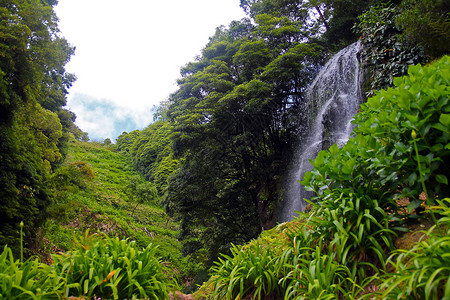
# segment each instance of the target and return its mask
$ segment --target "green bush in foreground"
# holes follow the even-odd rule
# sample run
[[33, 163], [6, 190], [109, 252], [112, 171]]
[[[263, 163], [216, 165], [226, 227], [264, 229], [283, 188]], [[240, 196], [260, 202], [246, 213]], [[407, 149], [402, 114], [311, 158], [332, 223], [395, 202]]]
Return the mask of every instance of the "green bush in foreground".
[[211, 278], [215, 285], [215, 291], [216, 299], [229, 299], [238, 297], [241, 299], [248, 294], [253, 294], [255, 298], [260, 299], [267, 295], [280, 295], [281, 291], [278, 282], [279, 277], [277, 268], [275, 252], [269, 247], [262, 247], [257, 243], [244, 250], [234, 245], [231, 249], [232, 257], [223, 255], [212, 269], [216, 274]]
[[87, 232], [83, 239], [79, 241], [75, 249], [64, 254], [57, 254], [53, 255], [54, 265], [48, 266], [36, 260], [30, 259], [22, 263], [14, 260], [11, 250], [6, 246], [0, 257], [0, 299], [60, 299], [72, 296], [89, 298], [98, 297], [105, 299], [168, 299], [168, 284], [163, 272], [162, 264], [155, 254], [155, 247], [150, 245], [142, 249], [136, 246], [136, 242], [109, 238], [108, 236], [91, 235]]
[[89, 297], [96, 296], [108, 299], [123, 299], [135, 296], [141, 298], [164, 299], [168, 294], [168, 288], [162, 270], [160, 260], [155, 255], [156, 248], [151, 245], [143, 249], [136, 247], [136, 241], [121, 240], [104, 235], [100, 237], [87, 234], [78, 244], [76, 249], [61, 255], [53, 255], [54, 263], [53, 267], [55, 271], [65, 277], [66, 282], [65, 291], [65, 296], [85, 296]]
[[58, 290], [62, 290], [64, 283], [63, 278], [54, 272], [54, 271], [51, 267], [41, 263], [36, 259], [30, 259], [21, 264], [19, 260], [14, 259], [11, 249], [6, 246], [0, 256], [0, 299], [6, 299], [10, 300], [17, 299], [60, 299]]

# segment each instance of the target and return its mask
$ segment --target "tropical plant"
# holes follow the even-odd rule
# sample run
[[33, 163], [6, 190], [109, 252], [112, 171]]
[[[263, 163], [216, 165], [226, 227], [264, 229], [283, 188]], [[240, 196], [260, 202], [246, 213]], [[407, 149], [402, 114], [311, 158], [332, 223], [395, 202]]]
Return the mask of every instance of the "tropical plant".
[[330, 242], [329, 248], [337, 247], [336, 253], [337, 259], [340, 263], [349, 267], [353, 273], [354, 276], [358, 275], [361, 279], [369, 273], [377, 272], [378, 267], [385, 267], [385, 252], [394, 248], [392, 238], [396, 233], [390, 229], [390, 223], [391, 219], [379, 205], [377, 200], [372, 199], [364, 194], [362, 188], [355, 192], [338, 189], [319, 200], [313, 213], [310, 222], [315, 230], [312, 235], [319, 239]]
[[9, 247], [5, 246], [0, 256], [0, 299], [59, 299], [59, 292], [64, 285], [64, 278], [59, 275], [50, 266], [40, 263], [38, 259], [29, 259], [22, 263], [18, 260], [14, 259], [12, 251]]
[[[355, 283], [355, 277], [351, 270], [344, 264], [340, 263], [336, 253], [343, 250], [339, 248], [328, 253], [322, 248], [320, 242], [315, 248], [303, 247], [301, 242], [293, 248], [297, 255], [292, 256], [289, 263], [284, 264], [284, 268], [290, 270], [279, 281], [285, 290], [285, 294], [284, 299], [336, 299], [336, 297], [347, 299], [355, 299], [358, 294], [364, 290], [364, 286], [360, 286]], [[363, 283], [367, 284], [367, 280]]]
[[242, 299], [251, 294], [253, 299], [265, 299], [270, 296], [281, 295], [282, 291], [278, 285], [279, 275], [278, 265], [276, 262], [276, 256], [271, 247], [263, 246], [258, 243], [254, 243], [250, 247], [245, 249], [232, 245], [231, 252], [231, 256], [226, 255], [222, 255], [211, 269], [214, 273], [211, 282], [215, 285], [214, 294], [215, 299]]
[[53, 256], [54, 262], [53, 267], [56, 273], [65, 278], [64, 293], [65, 297], [72, 296], [85, 296], [90, 297], [94, 296], [111, 299], [122, 299], [136, 297], [142, 298], [163, 299], [168, 298], [168, 289], [160, 260], [155, 254], [155, 247], [151, 245], [143, 249], [136, 246], [136, 242], [111, 238], [105, 235], [99, 236], [94, 234], [90, 235], [88, 230], [84, 237], [76, 243], [76, 248], [64, 254], [57, 254]]
[[389, 259], [388, 263], [391, 263], [396, 271], [387, 274], [383, 284], [384, 290], [381, 296], [386, 299], [431, 299], [433, 300], [450, 298], [450, 209], [450, 198], [446, 198], [441, 201], [437, 200], [438, 205], [430, 207], [430, 211], [443, 216], [438, 222], [423, 235], [420, 241], [409, 250], [397, 250]]
[[422, 192], [426, 192], [432, 203], [437, 196], [446, 197], [450, 195], [450, 189], [447, 176], [450, 172], [449, 168], [450, 162], [450, 80], [450, 56], [445, 56], [438, 61], [428, 66], [415, 65], [408, 68], [408, 76], [400, 77], [394, 79], [395, 88], [381, 91], [375, 96], [368, 99], [367, 103], [361, 105], [361, 111], [355, 118], [356, 127], [354, 133], [358, 135], [364, 135], [369, 139], [368, 143], [372, 158], [368, 159], [366, 167], [378, 176], [380, 183], [385, 185], [384, 191], [390, 194], [391, 199], [396, 199], [399, 189], [401, 196], [409, 197], [410, 201], [409, 210], [416, 208], [424, 201], [419, 197]]

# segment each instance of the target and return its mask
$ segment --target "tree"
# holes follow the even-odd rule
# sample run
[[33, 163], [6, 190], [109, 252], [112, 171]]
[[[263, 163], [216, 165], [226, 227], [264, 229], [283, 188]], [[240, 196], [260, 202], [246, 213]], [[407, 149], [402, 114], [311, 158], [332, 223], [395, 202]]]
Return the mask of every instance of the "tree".
[[274, 226], [274, 212], [279, 196], [278, 192], [282, 173], [292, 147], [295, 131], [291, 124], [306, 87], [318, 70], [321, 62], [320, 47], [303, 39], [311, 33], [296, 27], [297, 23], [286, 17], [266, 14], [257, 16], [255, 25], [249, 26], [246, 20], [227, 29], [219, 29], [202, 52], [202, 56], [183, 68], [178, 90], [170, 98], [171, 104], [166, 115], [172, 126], [171, 142], [174, 157], [180, 161], [180, 166], [169, 179], [165, 201], [168, 211], [181, 219], [182, 231], [180, 235], [184, 243], [184, 252], [192, 254], [206, 248], [210, 259], [214, 259], [218, 252], [227, 250], [230, 243], [242, 243], [258, 235], [260, 231]]
[[[72, 118], [64, 118], [67, 114], [60, 113], [66, 102], [65, 98], [67, 90], [75, 79], [73, 75], [66, 73], [64, 67], [74, 50], [65, 39], [58, 35], [57, 18], [53, 10], [54, 1], [45, 2], [36, 0], [27, 1], [19, 0], [1, 0], [0, 5], [0, 156], [0, 244], [15, 245], [18, 225], [23, 220], [25, 224], [24, 230], [28, 239], [32, 238], [34, 230], [45, 220], [46, 209], [52, 201], [51, 174], [61, 160], [70, 125], [74, 125]], [[64, 129], [60, 119], [64, 120]]]
[[403, 32], [401, 36], [403, 40], [413, 42], [422, 45], [430, 56], [439, 57], [449, 53], [448, 45], [450, 44], [450, 5], [448, 1], [438, 0], [406, 0], [401, 2], [401, 12], [396, 19], [396, 23], [402, 28]]
[[130, 201], [131, 205], [135, 204], [131, 209], [131, 214], [133, 215], [139, 204], [149, 203], [158, 199], [158, 193], [155, 185], [149, 182], [142, 182], [142, 178], [137, 175], [130, 178], [130, 179], [125, 189]]

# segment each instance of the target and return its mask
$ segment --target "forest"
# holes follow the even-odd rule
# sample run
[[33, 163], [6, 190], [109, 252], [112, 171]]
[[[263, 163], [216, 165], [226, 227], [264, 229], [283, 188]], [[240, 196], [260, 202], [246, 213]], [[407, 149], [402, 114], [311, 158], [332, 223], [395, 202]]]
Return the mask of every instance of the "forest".
[[[240, 5], [248, 17], [217, 28], [196, 59], [181, 67], [176, 91], [155, 109], [152, 123], [143, 129], [123, 133], [114, 141], [93, 142], [75, 123], [77, 116], [66, 108], [67, 95], [77, 76], [64, 69], [76, 50], [60, 33], [54, 8], [58, 0], [0, 0], [0, 247], [0, 299], [450, 299], [450, 189], [448, 184], [450, 163], [450, 18], [450, 4], [444, 0], [241, 0]], [[327, 144], [311, 162], [313, 168], [297, 183], [313, 194], [306, 209], [290, 221], [281, 220], [279, 212], [284, 204], [287, 169], [307, 127], [312, 110], [307, 97], [308, 87], [332, 55], [357, 41], [362, 45], [358, 53], [363, 80], [361, 84], [363, 100], [354, 119], [352, 135], [342, 147]]]

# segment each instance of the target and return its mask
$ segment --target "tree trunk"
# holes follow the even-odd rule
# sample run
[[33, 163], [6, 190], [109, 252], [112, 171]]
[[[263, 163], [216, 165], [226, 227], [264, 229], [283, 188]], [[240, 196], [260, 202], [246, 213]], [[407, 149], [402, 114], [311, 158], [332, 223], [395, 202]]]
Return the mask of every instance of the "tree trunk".
[[259, 193], [257, 197], [258, 197], [258, 213], [260, 224], [262, 231], [268, 230], [274, 227], [274, 214], [273, 210], [271, 206], [273, 207], [275, 203], [274, 194], [273, 196], [268, 185], [266, 185], [261, 188]]

